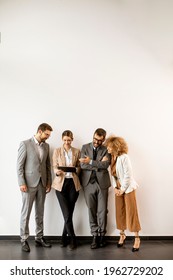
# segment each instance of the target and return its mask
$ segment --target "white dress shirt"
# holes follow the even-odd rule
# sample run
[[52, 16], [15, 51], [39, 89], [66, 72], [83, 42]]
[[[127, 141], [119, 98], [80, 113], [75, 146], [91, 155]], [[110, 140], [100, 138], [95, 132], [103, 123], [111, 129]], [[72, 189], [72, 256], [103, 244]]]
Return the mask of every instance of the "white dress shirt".
[[41, 162], [43, 158], [43, 145], [44, 143], [43, 142], [39, 143], [37, 139], [36, 140], [35, 136], [33, 136], [35, 142], [38, 152]]
[[[72, 150], [71, 149], [68, 151], [67, 152], [64, 148], [64, 153], [66, 164], [66, 166], [71, 166], [72, 162]], [[73, 177], [71, 172], [66, 172], [65, 178], [73, 178]]]

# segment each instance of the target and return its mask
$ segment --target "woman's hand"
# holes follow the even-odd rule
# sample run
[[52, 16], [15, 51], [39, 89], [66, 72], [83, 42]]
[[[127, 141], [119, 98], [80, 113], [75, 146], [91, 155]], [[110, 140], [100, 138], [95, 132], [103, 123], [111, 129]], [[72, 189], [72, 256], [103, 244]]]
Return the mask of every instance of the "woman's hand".
[[65, 172], [59, 169], [56, 173], [57, 176], [63, 175], [64, 173]]
[[120, 190], [119, 191], [119, 196], [123, 195], [124, 193], [124, 191]]
[[108, 161], [108, 157], [106, 156], [104, 156], [101, 161]]
[[51, 190], [51, 185], [47, 185], [46, 188], [46, 193], [49, 193]]
[[119, 193], [119, 191], [116, 187], [115, 189], [115, 195], [118, 195]]
[[124, 191], [123, 191], [119, 189], [115, 188], [115, 194], [116, 196], [120, 196], [124, 194]]

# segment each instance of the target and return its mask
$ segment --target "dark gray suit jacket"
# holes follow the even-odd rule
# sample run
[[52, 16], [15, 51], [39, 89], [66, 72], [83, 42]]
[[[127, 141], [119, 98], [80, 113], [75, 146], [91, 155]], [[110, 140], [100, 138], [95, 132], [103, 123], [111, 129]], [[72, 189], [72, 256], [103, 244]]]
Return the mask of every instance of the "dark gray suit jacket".
[[18, 182], [19, 186], [24, 185], [28, 187], [35, 187], [38, 185], [40, 178], [41, 178], [43, 186], [45, 187], [52, 182], [51, 179], [51, 168], [49, 154], [49, 146], [47, 143], [43, 143], [43, 157], [41, 161], [40, 159], [36, 145], [33, 138], [21, 142], [18, 151], [17, 166], [17, 170]]
[[[107, 148], [103, 146], [100, 146], [98, 149], [97, 156], [96, 160], [92, 160], [92, 166], [91, 164], [87, 164], [81, 163], [81, 175], [80, 173], [81, 184], [84, 188], [85, 187], [88, 185], [91, 175], [93, 169], [94, 171], [95, 169], [97, 178], [100, 188], [109, 188], [111, 185], [110, 178], [108, 170], [111, 160], [111, 157], [109, 153], [108, 155]], [[93, 144], [91, 143], [87, 144], [82, 146], [81, 154], [81, 158], [88, 156], [92, 159], [93, 159]], [[108, 159], [107, 161], [102, 161], [102, 160], [105, 155]]]

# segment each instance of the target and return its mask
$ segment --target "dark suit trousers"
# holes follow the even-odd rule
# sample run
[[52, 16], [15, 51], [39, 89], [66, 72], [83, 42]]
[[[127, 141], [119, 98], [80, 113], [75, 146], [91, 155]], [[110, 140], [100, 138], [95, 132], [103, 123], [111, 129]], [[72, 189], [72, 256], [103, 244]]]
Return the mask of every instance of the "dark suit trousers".
[[64, 219], [64, 224], [63, 235], [69, 234], [67, 235], [69, 236], [73, 236], [75, 235], [74, 231], [73, 222], [72, 217], [73, 219], [73, 215], [75, 204], [79, 195], [79, 193], [80, 192], [76, 191], [74, 183], [72, 178], [65, 178], [65, 180], [61, 192], [56, 190], [56, 194], [61, 208]]
[[87, 206], [88, 206], [89, 219], [90, 225], [91, 233], [93, 236], [97, 236], [99, 234], [103, 236], [105, 235], [106, 231], [107, 220], [107, 216], [108, 210], [107, 211], [108, 193], [108, 188], [104, 189], [101, 189], [98, 183], [95, 181], [96, 182], [92, 184], [90, 183], [85, 187], [84, 188], [84, 194]]

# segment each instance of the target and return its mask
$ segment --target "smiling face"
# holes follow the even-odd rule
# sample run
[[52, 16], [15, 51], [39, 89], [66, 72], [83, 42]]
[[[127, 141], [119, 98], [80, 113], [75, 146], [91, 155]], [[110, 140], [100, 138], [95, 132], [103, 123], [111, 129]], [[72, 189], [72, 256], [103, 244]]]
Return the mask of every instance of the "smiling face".
[[112, 145], [108, 145], [107, 148], [109, 154], [113, 155], [114, 153], [113, 154], [113, 149]]
[[69, 150], [71, 148], [71, 144], [73, 140], [71, 137], [67, 136], [63, 136], [62, 139], [63, 143], [63, 147], [67, 150]]
[[35, 137], [36, 137], [37, 140], [41, 143], [41, 142], [45, 142], [51, 135], [51, 131], [49, 130], [42, 131], [41, 129], [39, 130], [38, 131]]
[[108, 152], [109, 154], [110, 152], [110, 154], [115, 156], [119, 156], [123, 154], [127, 154], [128, 152], [128, 147], [126, 141], [121, 137], [110, 136], [110, 137], [106, 139], [105, 147], [106, 145]]
[[101, 146], [105, 139], [105, 137], [103, 136], [99, 136], [99, 135], [95, 133], [93, 137], [93, 146], [96, 148], [100, 146]]

